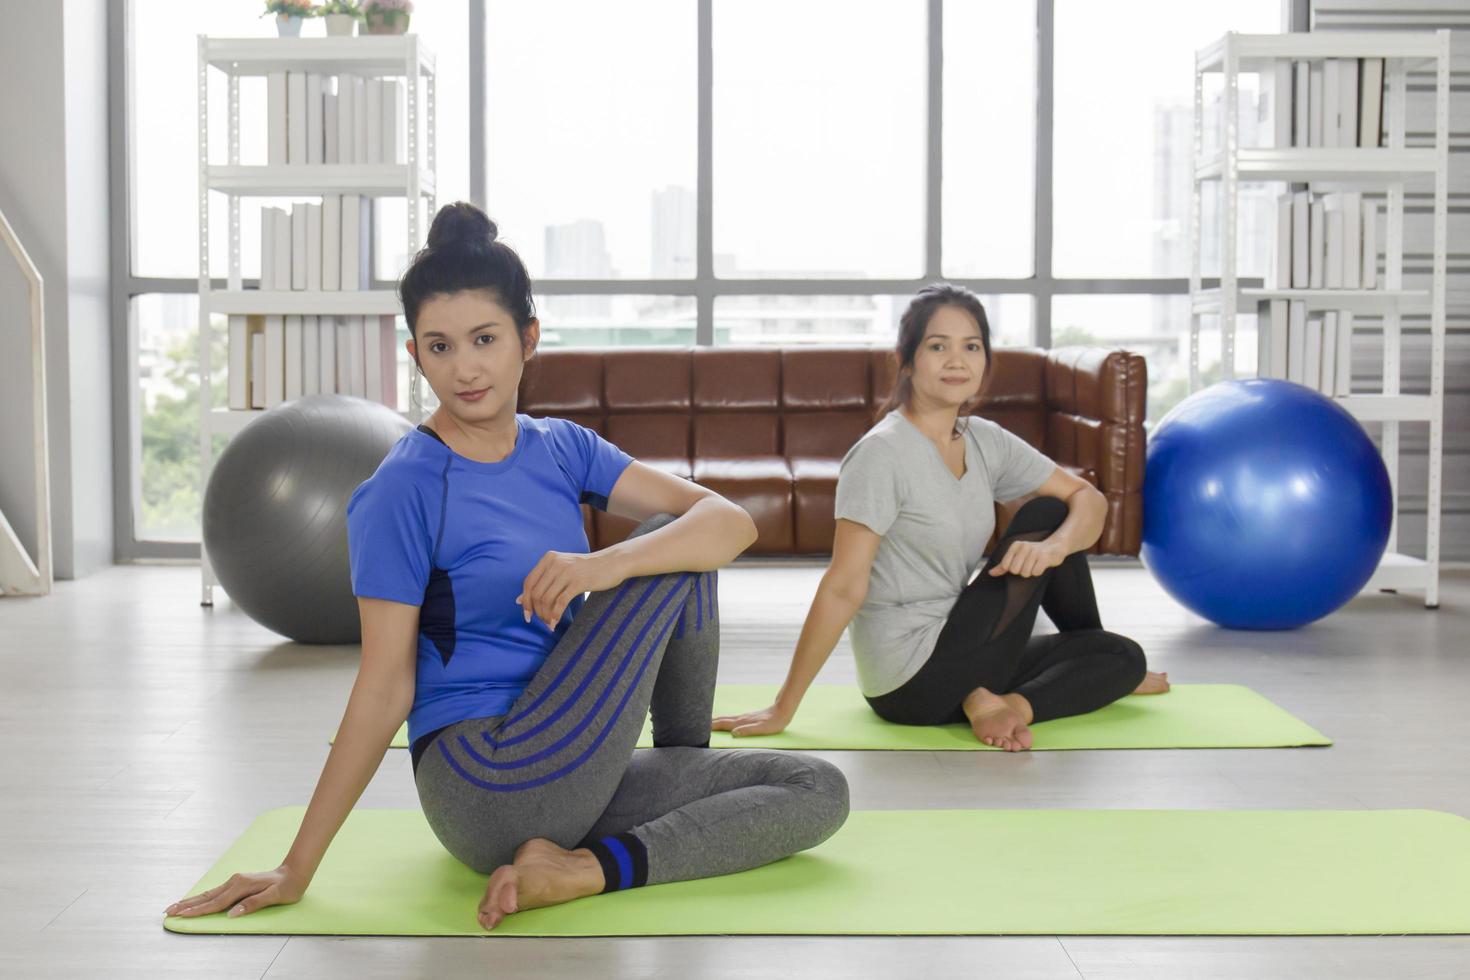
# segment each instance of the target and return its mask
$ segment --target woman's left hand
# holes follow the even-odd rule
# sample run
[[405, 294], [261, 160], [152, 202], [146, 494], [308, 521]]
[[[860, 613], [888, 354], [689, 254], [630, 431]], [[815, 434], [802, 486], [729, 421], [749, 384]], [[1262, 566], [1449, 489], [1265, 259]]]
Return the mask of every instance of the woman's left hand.
[[1039, 575], [1046, 570], [1060, 565], [1066, 558], [1068, 554], [1064, 548], [1048, 539], [1039, 542], [1021, 541], [1013, 541], [1002, 559], [988, 572], [992, 576], [1000, 576], [1008, 573], [1023, 577], [1033, 577]]
[[610, 589], [622, 581], [606, 556], [600, 553], [584, 554], [549, 551], [544, 555], [525, 579], [522, 592], [515, 600], [522, 608], [526, 623], [534, 616], [544, 621], [549, 629], [554, 629], [571, 601], [586, 592]]

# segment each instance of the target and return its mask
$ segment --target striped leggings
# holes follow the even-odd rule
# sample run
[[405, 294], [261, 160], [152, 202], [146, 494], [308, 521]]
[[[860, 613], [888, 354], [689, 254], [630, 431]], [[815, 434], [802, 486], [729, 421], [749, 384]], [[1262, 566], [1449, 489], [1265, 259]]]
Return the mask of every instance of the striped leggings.
[[[630, 579], [613, 589], [592, 594], [516, 703], [502, 716], [461, 721], [429, 736], [415, 767], [416, 783], [426, 820], [450, 854], [482, 874], [511, 861], [516, 848], [530, 838], [546, 838], [565, 848], [589, 847], [602, 864], [607, 890], [731, 873], [765, 864], [819, 844], [837, 830], [848, 813], [847, 783], [838, 769], [821, 760], [789, 752], [707, 749], [719, 646], [719, 616], [716, 573], [667, 573]], [[655, 748], [633, 749], [651, 710]], [[634, 535], [645, 533], [672, 519], [663, 514], [639, 526]]]

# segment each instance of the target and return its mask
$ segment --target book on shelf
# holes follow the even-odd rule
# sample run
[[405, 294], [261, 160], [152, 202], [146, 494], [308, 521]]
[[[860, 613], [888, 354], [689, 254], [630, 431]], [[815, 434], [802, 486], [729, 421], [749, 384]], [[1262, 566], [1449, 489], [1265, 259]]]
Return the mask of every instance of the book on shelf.
[[1303, 190], [1292, 194], [1292, 213], [1291, 244], [1292, 264], [1291, 287], [1298, 288], [1310, 288], [1310, 268], [1309, 255], [1311, 203], [1309, 194]]
[[318, 390], [323, 393], [336, 393], [337, 386], [336, 317], [322, 316], [319, 320], [319, 365], [320, 375]]
[[248, 405], [250, 409], [266, 409], [266, 354], [265, 331], [251, 332], [249, 338], [250, 365], [249, 372], [250, 383]]
[[1339, 313], [1327, 310], [1322, 316], [1321, 360], [1318, 391], [1331, 398], [1336, 394], [1335, 387], [1336, 373]]
[[261, 256], [259, 286], [260, 290], [270, 290], [275, 288], [273, 284], [275, 234], [274, 227], [274, 209], [267, 207], [261, 207], [260, 238]]
[[352, 370], [349, 328], [350, 317], [340, 316], [334, 318], [335, 347], [336, 357], [336, 372], [335, 392], [343, 394], [352, 394]]
[[1320, 109], [1321, 127], [1321, 141], [1316, 145], [1326, 148], [1334, 148], [1340, 146], [1340, 94], [1341, 74], [1338, 63], [1333, 59], [1322, 62], [1321, 105]]
[[306, 75], [300, 72], [287, 72], [287, 163], [293, 165], [305, 164], [307, 160], [307, 118]]
[[[1382, 142], [1385, 60], [1381, 58], [1336, 58], [1312, 60], [1280, 60], [1262, 70], [1261, 130], [1275, 147], [1319, 147], [1324, 148], [1379, 147]], [[1218, 125], [1219, 119], [1217, 108], [1205, 118]]]
[[355, 101], [356, 93], [355, 76], [343, 75], [338, 78], [337, 92], [338, 110], [338, 133], [337, 137], [339, 162], [343, 164], [354, 164], [358, 162], [355, 153]]
[[302, 320], [301, 355], [302, 365], [301, 373], [302, 377], [301, 389], [304, 397], [321, 393], [320, 382], [320, 364], [319, 316], [315, 315], [303, 315]]
[[342, 196], [333, 194], [329, 194], [322, 197], [322, 229], [321, 233], [322, 247], [321, 265], [322, 273], [322, 289], [326, 291], [337, 291], [341, 289], [341, 265], [342, 231], [341, 214]]
[[1364, 199], [1362, 203], [1362, 215], [1361, 219], [1363, 240], [1361, 279], [1363, 289], [1378, 289], [1377, 263], [1378, 221], [1378, 206], [1376, 201]]
[[396, 372], [395, 317], [387, 315], [361, 317], [364, 338], [365, 398], [394, 407], [397, 403]]
[[1307, 287], [1313, 289], [1324, 289], [1325, 251], [1325, 203], [1318, 198], [1310, 201], [1309, 208], [1310, 217], [1308, 234], [1303, 243], [1307, 253], [1308, 277]]
[[249, 408], [249, 377], [248, 372], [249, 330], [246, 317], [242, 315], [231, 315], [228, 319], [228, 342], [227, 365], [228, 387], [227, 407], [232, 410], [243, 410]]
[[273, 289], [285, 291], [292, 289], [291, 255], [292, 241], [292, 225], [290, 213], [284, 209], [272, 208], [275, 229], [273, 251], [274, 270], [272, 275]]
[[264, 407], [273, 408], [282, 403], [285, 396], [285, 372], [284, 368], [285, 346], [285, 330], [284, 317], [280, 315], [266, 315], [265, 320], [264, 381]]
[[321, 291], [323, 287], [323, 206], [318, 203], [296, 204], [306, 212], [306, 240], [305, 244], [306, 282], [305, 288], [310, 291]]
[[267, 164], [273, 166], [285, 165], [287, 161], [287, 92], [286, 71], [273, 71], [266, 76], [267, 86]]
[[1266, 288], [1276, 289], [1290, 288], [1293, 281], [1292, 233], [1293, 217], [1292, 211], [1293, 197], [1289, 192], [1278, 195], [1276, 203], [1276, 222], [1272, 260], [1270, 268], [1271, 274]]
[[1278, 299], [1258, 302], [1257, 325], [1257, 374], [1261, 377], [1282, 379], [1286, 378], [1288, 317], [1288, 301]]
[[1341, 193], [1342, 233], [1342, 277], [1344, 289], [1362, 289], [1362, 284], [1363, 246], [1362, 225], [1362, 192], [1346, 191]]
[[1316, 390], [1320, 389], [1321, 381], [1322, 348], [1323, 336], [1323, 320], [1321, 315], [1312, 315], [1307, 318], [1304, 343], [1303, 360], [1303, 378], [1300, 383], [1309, 388]]
[[1354, 317], [1353, 312], [1344, 310], [1337, 313], [1337, 332], [1336, 353], [1334, 394], [1339, 397], [1351, 394], [1352, 340]]
[[357, 397], [366, 397], [366, 384], [365, 339], [362, 316], [355, 315], [343, 317], [346, 326], [347, 344], [347, 386], [341, 393]]
[[1368, 58], [1362, 60], [1360, 72], [1359, 99], [1360, 112], [1359, 119], [1358, 143], [1359, 147], [1378, 147], [1381, 143], [1381, 132], [1384, 86], [1385, 62], [1383, 58]]
[[364, 164], [372, 162], [368, 156], [367, 147], [367, 109], [365, 89], [365, 79], [359, 76], [351, 76], [353, 92], [353, 117], [352, 122], [353, 152], [353, 163]]
[[299, 204], [291, 209], [290, 216], [291, 238], [291, 273], [290, 282], [292, 290], [306, 290], [307, 211]]
[[336, 79], [328, 77], [325, 81], [322, 97], [323, 103], [322, 124], [323, 130], [323, 162], [328, 165], [335, 165], [341, 163], [339, 148], [340, 142], [339, 96], [336, 91]]
[[1344, 233], [1345, 227], [1343, 217], [1344, 198], [1340, 193], [1330, 193], [1323, 196], [1321, 205], [1324, 213], [1324, 230], [1323, 287], [1329, 289], [1344, 289], [1344, 279], [1343, 272], [1345, 264]]
[[284, 318], [284, 346], [282, 356], [284, 364], [284, 400], [294, 400], [303, 396], [303, 383], [302, 336], [303, 328], [301, 315], [287, 314]]
[[1305, 147], [1309, 145], [1310, 137], [1310, 121], [1308, 109], [1310, 104], [1309, 67], [1303, 60], [1292, 63], [1293, 89], [1294, 101], [1291, 114], [1293, 122], [1291, 142], [1278, 145], [1287, 146]]
[[1341, 147], [1356, 147], [1358, 143], [1358, 59], [1335, 59], [1339, 77], [1337, 115], [1338, 128], [1337, 145]]
[[323, 76], [311, 71], [305, 75], [305, 86], [306, 164], [321, 165], [324, 161]]
[[1287, 380], [1300, 384], [1305, 382], [1306, 307], [1303, 301], [1292, 301], [1289, 305], [1288, 313], [1287, 366]]

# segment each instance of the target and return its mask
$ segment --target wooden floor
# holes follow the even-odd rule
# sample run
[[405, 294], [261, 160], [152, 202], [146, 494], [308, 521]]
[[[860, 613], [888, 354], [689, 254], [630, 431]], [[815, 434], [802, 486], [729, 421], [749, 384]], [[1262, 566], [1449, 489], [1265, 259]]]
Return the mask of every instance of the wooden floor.
[[[885, 976], [1038, 978], [1235, 977], [1470, 977], [1470, 937], [1382, 938], [690, 938], [606, 940], [362, 939], [176, 936], [161, 929], [161, 909], [180, 896], [261, 810], [308, 800], [354, 676], [356, 649], [297, 647], [256, 626], [223, 597], [213, 611], [199, 608], [197, 567], [120, 567], [58, 588], [50, 598], [0, 600], [0, 977], [498, 977]], [[1332, 749], [1036, 753], [824, 753], [848, 775], [854, 809], [929, 807], [1430, 808], [1470, 815], [1470, 576], [1447, 575], [1441, 610], [1429, 613], [1411, 596], [1368, 595], [1310, 629], [1276, 635], [1221, 631], [1183, 612], [1136, 566], [1096, 569], [1106, 626], [1134, 636], [1174, 681], [1246, 683], [1337, 740]], [[821, 569], [741, 566], [722, 573], [723, 681], [778, 682]], [[372, 807], [417, 806], [407, 752], [391, 751], [362, 801]], [[854, 671], [845, 641], [818, 682], [851, 683]], [[1005, 881], [975, 881], [976, 903], [1005, 901]], [[1169, 854], [1143, 854], [1139, 861], [1169, 861]]]

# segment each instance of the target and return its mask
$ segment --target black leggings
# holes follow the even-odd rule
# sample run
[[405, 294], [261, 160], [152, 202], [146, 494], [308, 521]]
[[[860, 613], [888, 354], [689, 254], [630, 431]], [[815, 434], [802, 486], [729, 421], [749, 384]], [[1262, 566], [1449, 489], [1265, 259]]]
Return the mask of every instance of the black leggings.
[[[1038, 497], [1022, 506], [983, 569], [957, 598], [930, 658], [913, 677], [892, 692], [866, 699], [880, 718], [900, 724], [931, 725], [966, 720], [961, 703], [975, 688], [983, 687], [996, 694], [1020, 693], [1032, 704], [1035, 722], [1094, 711], [1132, 692], [1144, 679], [1146, 663], [1141, 647], [1129, 638], [1103, 630], [1085, 553], [1071, 553], [1060, 565], [1030, 579], [1014, 575], [991, 576], [988, 571], [1003, 558], [1013, 540], [1043, 541], [1065, 521], [1068, 506], [1054, 497]], [[1038, 606], [1046, 611], [1060, 632], [1053, 635], [1031, 636]]]

